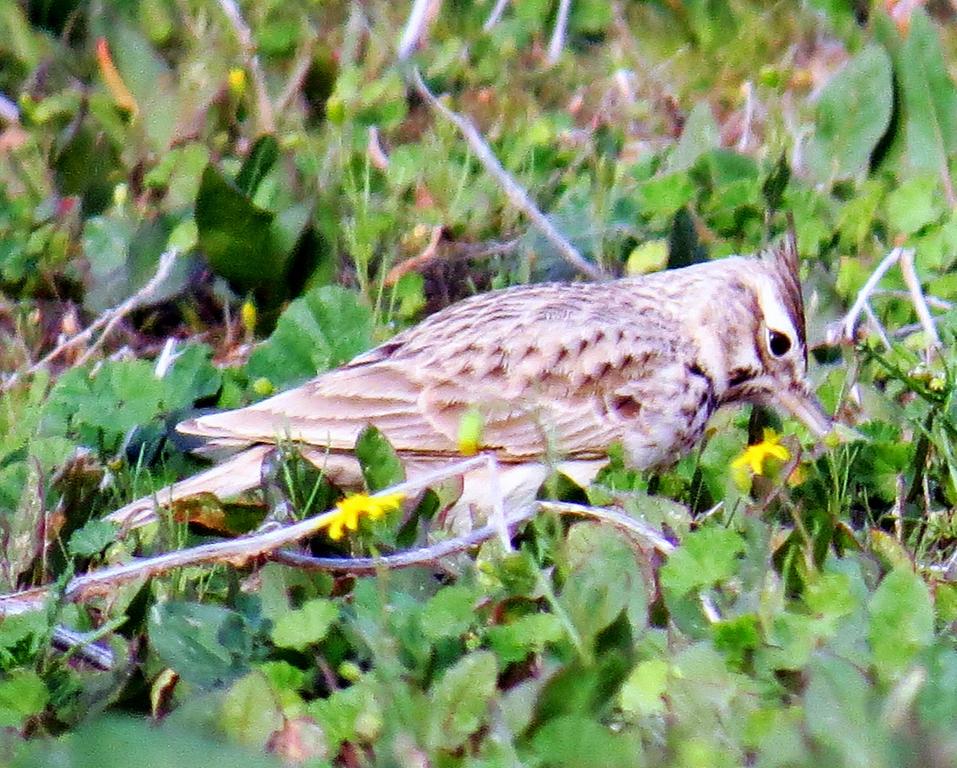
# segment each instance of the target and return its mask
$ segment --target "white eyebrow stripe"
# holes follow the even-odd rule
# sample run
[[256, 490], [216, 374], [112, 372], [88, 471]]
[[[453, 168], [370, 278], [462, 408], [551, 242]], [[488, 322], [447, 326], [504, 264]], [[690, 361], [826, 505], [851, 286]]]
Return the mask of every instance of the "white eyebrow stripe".
[[795, 347], [799, 342], [797, 332], [791, 320], [783, 303], [779, 298], [771, 282], [764, 275], [756, 275], [756, 294], [763, 318], [768, 329], [786, 333]]

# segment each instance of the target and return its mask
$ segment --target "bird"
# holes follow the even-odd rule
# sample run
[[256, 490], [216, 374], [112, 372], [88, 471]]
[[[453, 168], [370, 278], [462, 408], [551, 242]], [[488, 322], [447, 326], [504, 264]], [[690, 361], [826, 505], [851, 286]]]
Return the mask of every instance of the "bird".
[[[263, 461], [281, 439], [291, 440], [340, 487], [361, 486], [361, 474], [352, 452], [358, 435], [370, 424], [380, 430], [404, 462], [408, 478], [461, 459], [460, 428], [468, 413], [480, 415], [480, 449], [500, 467], [502, 498], [515, 503], [528, 502], [555, 468], [585, 485], [605, 462], [610, 445], [621, 444], [627, 464], [638, 470], [670, 465], [698, 443], [712, 414], [721, 406], [748, 403], [773, 407], [803, 422], [817, 439], [827, 437], [835, 425], [809, 387], [806, 328], [796, 240], [792, 229], [778, 242], [751, 256], [731, 256], [685, 267], [609, 281], [530, 284], [486, 292], [455, 303], [339, 367], [320, 374], [300, 386], [246, 407], [202, 416], [179, 423], [178, 432], [203, 439], [206, 450], [234, 452], [224, 462], [111, 513], [109, 519], [134, 527], [155, 519], [156, 507], [203, 491], [226, 497], [258, 486]], [[489, 493], [489, 477], [478, 472], [466, 476], [458, 506], [473, 511]]]

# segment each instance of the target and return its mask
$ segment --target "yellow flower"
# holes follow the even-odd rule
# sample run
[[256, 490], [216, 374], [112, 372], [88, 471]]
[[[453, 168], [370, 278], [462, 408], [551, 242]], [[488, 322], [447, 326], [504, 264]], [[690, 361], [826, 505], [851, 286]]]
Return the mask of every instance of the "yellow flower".
[[341, 539], [346, 529], [353, 531], [357, 530], [360, 516], [364, 515], [373, 520], [377, 520], [388, 512], [398, 509], [405, 496], [403, 492], [372, 496], [360, 493], [349, 496], [336, 503], [337, 511], [328, 517], [322, 527], [328, 528], [328, 534], [329, 538], [336, 541]]
[[251, 298], [247, 297], [241, 307], [241, 317], [247, 334], [252, 335], [255, 331], [258, 320], [258, 313], [257, 308], [254, 302]]
[[231, 68], [228, 74], [228, 83], [229, 89], [235, 96], [243, 96], [246, 86], [246, 72], [241, 68]]
[[785, 462], [790, 458], [790, 454], [786, 447], [780, 444], [780, 437], [773, 429], [765, 428], [762, 441], [754, 445], [747, 446], [745, 450], [731, 462], [732, 474], [739, 486], [746, 485], [749, 475], [759, 475], [764, 474], [764, 465], [768, 458], [776, 459]]

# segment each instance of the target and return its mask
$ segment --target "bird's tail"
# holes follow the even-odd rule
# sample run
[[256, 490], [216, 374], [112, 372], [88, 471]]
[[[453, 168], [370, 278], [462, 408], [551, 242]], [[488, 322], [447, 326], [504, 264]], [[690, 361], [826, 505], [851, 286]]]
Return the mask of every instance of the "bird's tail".
[[256, 445], [196, 475], [170, 485], [132, 502], [109, 514], [105, 519], [114, 522], [127, 529], [143, 526], [157, 519], [157, 509], [192, 495], [208, 492], [222, 498], [233, 496], [260, 484], [262, 460], [274, 446], [266, 445]]
[[[140, 527], [157, 519], [157, 509], [196, 494], [209, 493], [224, 499], [259, 486], [262, 480], [262, 462], [269, 452], [276, 448], [271, 444], [256, 444], [196, 475], [165, 487], [148, 496], [136, 500], [109, 514], [105, 519], [112, 521], [127, 529]], [[362, 474], [358, 462], [353, 455], [333, 453], [320, 449], [302, 449], [301, 455], [316, 466], [336, 486], [347, 489], [362, 485]]]

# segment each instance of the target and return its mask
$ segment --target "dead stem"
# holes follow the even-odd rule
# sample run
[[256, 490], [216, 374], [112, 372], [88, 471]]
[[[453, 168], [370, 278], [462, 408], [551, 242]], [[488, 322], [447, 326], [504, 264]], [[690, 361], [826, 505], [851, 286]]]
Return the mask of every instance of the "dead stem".
[[608, 277], [595, 265], [587, 261], [570, 242], [535, 204], [526, 192], [501, 164], [472, 122], [467, 118], [451, 110], [428, 89], [418, 69], [412, 70], [411, 81], [416, 91], [431, 108], [443, 116], [459, 130], [487, 172], [496, 180], [511, 203], [529, 218], [533, 224], [568, 263], [581, 273], [595, 280], [604, 280]]

